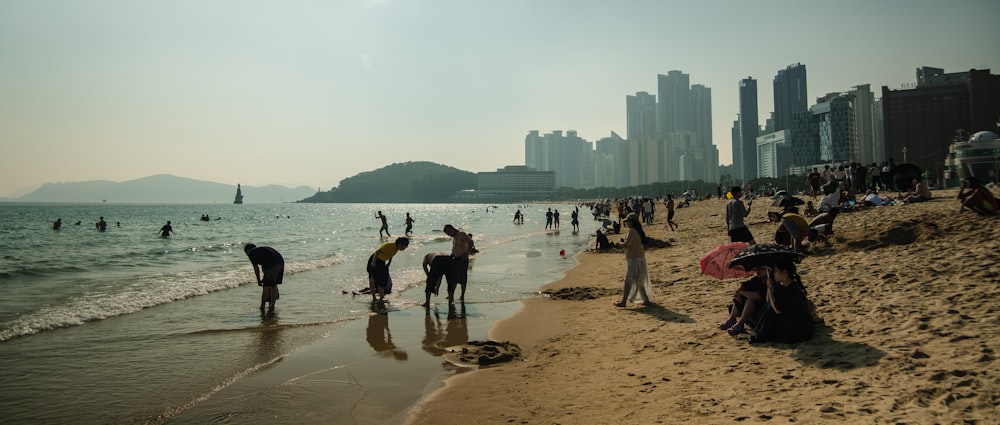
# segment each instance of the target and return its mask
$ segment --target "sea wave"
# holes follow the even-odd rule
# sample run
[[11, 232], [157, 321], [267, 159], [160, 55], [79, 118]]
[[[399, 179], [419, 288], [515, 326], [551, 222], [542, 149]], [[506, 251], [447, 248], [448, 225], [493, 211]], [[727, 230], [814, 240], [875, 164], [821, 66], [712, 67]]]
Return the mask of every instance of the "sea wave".
[[[142, 276], [127, 281], [104, 285], [108, 292], [73, 298], [59, 304], [43, 307], [35, 311], [22, 314], [3, 324], [0, 330], [0, 342], [53, 329], [69, 327], [128, 314], [159, 305], [254, 283], [252, 274], [248, 274], [246, 268], [230, 266], [224, 269], [194, 272], [170, 273]], [[340, 255], [336, 254], [325, 258], [286, 264], [286, 275], [315, 270], [339, 264], [344, 261]]]

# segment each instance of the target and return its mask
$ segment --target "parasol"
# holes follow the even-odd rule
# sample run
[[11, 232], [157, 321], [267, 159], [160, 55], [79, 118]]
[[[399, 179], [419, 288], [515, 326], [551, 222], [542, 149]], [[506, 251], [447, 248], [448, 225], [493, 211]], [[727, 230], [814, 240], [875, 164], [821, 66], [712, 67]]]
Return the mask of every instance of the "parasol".
[[752, 276], [754, 273], [738, 268], [731, 268], [730, 263], [737, 254], [750, 245], [743, 242], [735, 242], [718, 246], [702, 256], [700, 261], [701, 273], [722, 280]]
[[921, 170], [917, 165], [909, 163], [905, 163], [894, 166], [890, 171], [891, 180], [897, 191], [904, 192], [914, 188], [912, 182], [913, 179], [921, 176]]
[[794, 196], [787, 196], [776, 200], [772, 204], [773, 207], [781, 207], [783, 208], [787, 206], [796, 206], [801, 205], [806, 202], [801, 199]]
[[804, 255], [787, 246], [778, 244], [767, 243], [748, 246], [740, 251], [729, 263], [729, 267], [741, 267], [745, 270], [750, 270], [756, 267], [769, 267], [774, 265], [778, 261], [787, 261], [798, 262]]

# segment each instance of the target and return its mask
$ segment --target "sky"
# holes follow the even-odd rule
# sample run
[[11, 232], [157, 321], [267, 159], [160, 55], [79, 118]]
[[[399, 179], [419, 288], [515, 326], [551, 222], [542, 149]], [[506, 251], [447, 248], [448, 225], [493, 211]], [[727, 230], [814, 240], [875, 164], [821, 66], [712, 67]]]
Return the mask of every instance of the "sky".
[[524, 163], [524, 138], [529, 131], [576, 130], [580, 137], [593, 142], [616, 132], [626, 138], [625, 97], [643, 91], [655, 94], [657, 75], [678, 69], [712, 90], [714, 139], [722, 164], [732, 164], [731, 127], [738, 114], [738, 81], [749, 76], [757, 80], [761, 125], [772, 110], [772, 80], [778, 71], [798, 62], [807, 66], [809, 99], [868, 83], [879, 98], [882, 85], [896, 90], [913, 81], [920, 66], [943, 67], [947, 73], [987, 68], [1000, 75], [1000, 1], [848, 0], [835, 1], [775, 0], [608, 1], [604, 0], [336, 0], [332, 1], [184, 0], [160, 1], [108, 0], [3, 0], [0, 11], [0, 197], [23, 194], [45, 183], [101, 180], [126, 181], [160, 173], [229, 184], [307, 186], [328, 190], [345, 178], [403, 161], [430, 161], [477, 173]]

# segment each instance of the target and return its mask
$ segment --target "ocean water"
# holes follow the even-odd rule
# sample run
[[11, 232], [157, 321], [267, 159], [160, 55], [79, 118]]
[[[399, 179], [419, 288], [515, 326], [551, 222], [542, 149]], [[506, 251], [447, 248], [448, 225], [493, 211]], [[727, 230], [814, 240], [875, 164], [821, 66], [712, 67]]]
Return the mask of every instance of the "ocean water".
[[[573, 233], [569, 221], [572, 205], [379, 204], [161, 205], [98, 204], [0, 204], [0, 382], [0, 408], [4, 423], [182, 423], [185, 416], [214, 401], [212, 396], [244, 385], [276, 369], [274, 365], [290, 355], [330, 341], [353, 341], [363, 347], [352, 356], [386, 356], [372, 339], [354, 333], [365, 320], [370, 330], [381, 316], [372, 312], [371, 298], [350, 293], [367, 286], [364, 262], [379, 244], [377, 209], [388, 215], [393, 236], [402, 236], [406, 211], [416, 220], [410, 246], [392, 261], [393, 291], [384, 308], [431, 327], [451, 325], [440, 317], [448, 307], [435, 306], [432, 316], [419, 306], [423, 301], [422, 256], [431, 251], [449, 251], [451, 241], [440, 229], [448, 222], [472, 234], [480, 253], [473, 261], [463, 318], [483, 319], [485, 308], [537, 295], [540, 285], [558, 279], [572, 264], [571, 255], [586, 248], [597, 225], [587, 210], [581, 210], [581, 232]], [[258, 309], [260, 292], [242, 246], [247, 242], [275, 247], [286, 259], [286, 272], [275, 314], [262, 314]], [[189, 422], [239, 423], [233, 416], [254, 406], [252, 399], [214, 418], [197, 417]], [[544, 231], [544, 211], [550, 207], [562, 211], [560, 232]], [[157, 231], [170, 219], [176, 235], [161, 239]], [[527, 217], [524, 225], [512, 225], [513, 212], [520, 207]], [[96, 231], [95, 224], [102, 215], [109, 224], [105, 232]], [[63, 220], [62, 230], [51, 229], [56, 218]], [[211, 221], [199, 220], [206, 213]]]

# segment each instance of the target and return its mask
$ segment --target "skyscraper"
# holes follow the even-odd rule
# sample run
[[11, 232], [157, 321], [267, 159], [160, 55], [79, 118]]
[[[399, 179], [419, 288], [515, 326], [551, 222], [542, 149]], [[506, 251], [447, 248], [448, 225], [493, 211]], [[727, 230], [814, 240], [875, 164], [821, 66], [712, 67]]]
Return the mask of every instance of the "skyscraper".
[[659, 101], [657, 113], [658, 119], [658, 131], [661, 136], [666, 137], [672, 132], [678, 130], [694, 130], [690, 110], [690, 80], [689, 75], [677, 70], [670, 70], [667, 75], [658, 74], [658, 97]]
[[712, 120], [712, 111], [711, 88], [705, 86], [700, 84], [691, 85], [691, 94], [690, 98], [692, 103], [691, 110], [693, 113], [693, 129], [696, 133], [699, 147], [706, 147], [713, 144]]
[[740, 131], [740, 149], [741, 155], [738, 159], [735, 155], [737, 150], [734, 146], [734, 164], [739, 172], [737, 178], [741, 179], [744, 184], [750, 180], [758, 177], [756, 166], [757, 162], [756, 140], [760, 133], [757, 91], [757, 81], [751, 77], [739, 81]]
[[630, 95], [626, 97], [627, 129], [627, 133], [626, 137], [629, 139], [637, 139], [643, 137], [654, 137], [657, 133], [657, 111], [656, 96], [652, 95], [647, 92], [637, 92], [634, 96]]
[[882, 160], [881, 156], [876, 156], [875, 137], [874, 116], [875, 100], [869, 84], [864, 84], [853, 87], [849, 92], [853, 98], [855, 118], [855, 132], [856, 130], [855, 142], [857, 146], [857, 156], [851, 159], [862, 164], [868, 165], [874, 162]]
[[807, 91], [806, 66], [799, 63], [787, 67], [783, 70], [779, 70], [773, 81], [774, 91], [774, 131], [779, 131], [791, 128], [792, 115], [797, 112], [807, 111], [809, 107], [809, 101]]

